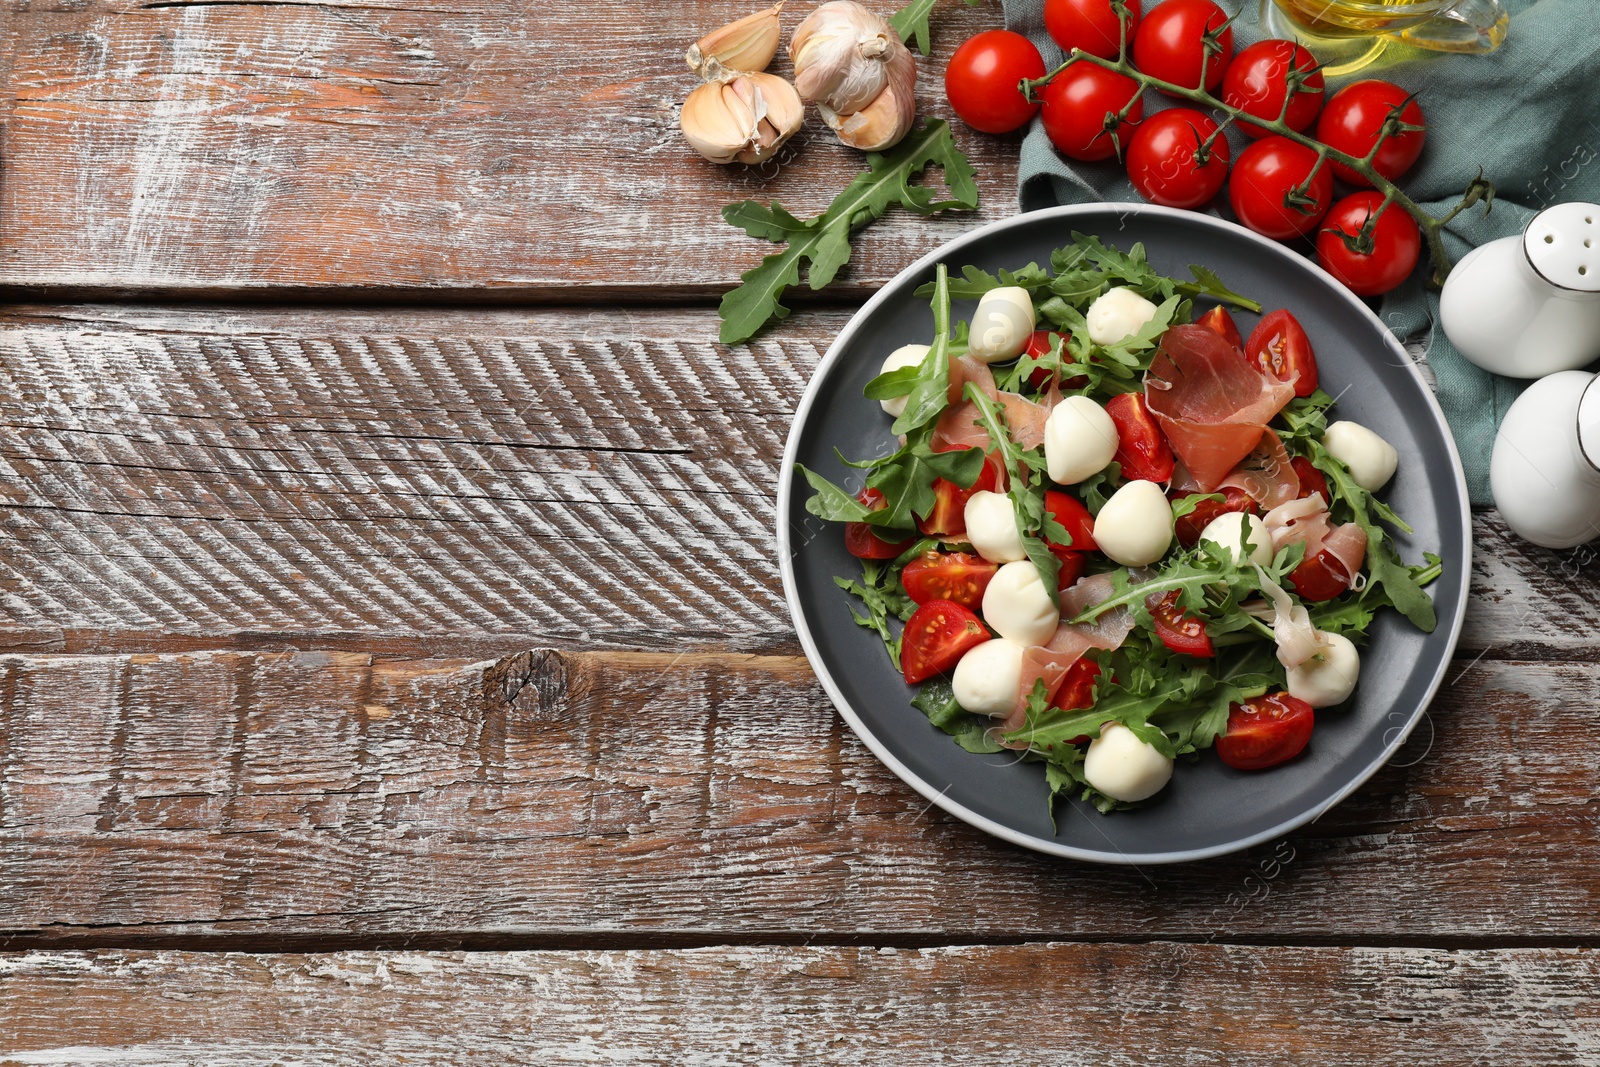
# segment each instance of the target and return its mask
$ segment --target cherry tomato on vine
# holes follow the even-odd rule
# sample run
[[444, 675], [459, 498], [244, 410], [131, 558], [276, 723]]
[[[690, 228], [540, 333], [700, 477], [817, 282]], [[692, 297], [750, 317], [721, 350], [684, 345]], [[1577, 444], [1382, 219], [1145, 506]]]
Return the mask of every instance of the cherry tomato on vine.
[[1001, 134], [1011, 132], [1026, 124], [1039, 109], [1039, 104], [1024, 97], [1018, 87], [1021, 80], [1042, 78], [1046, 72], [1045, 64], [1036, 47], [1026, 37], [1012, 31], [997, 29], [978, 33], [961, 44], [952, 56], [945, 70], [945, 91], [953, 110], [969, 126], [984, 133]]
[[[1206, 91], [1214, 91], [1222, 81], [1232, 56], [1233, 37], [1227, 14], [1211, 0], [1165, 0], [1153, 8], [1141, 19], [1132, 47], [1133, 63], [1144, 73], [1186, 88], [1200, 88], [1203, 61]], [[1208, 55], [1204, 40], [1208, 33], [1213, 35], [1219, 50]]]
[[[1425, 125], [1422, 109], [1402, 88], [1389, 82], [1374, 79], [1356, 82], [1342, 88], [1327, 101], [1317, 125], [1316, 139], [1333, 148], [1362, 159], [1372, 150], [1391, 111], [1404, 104], [1401, 116], [1402, 122], [1417, 126]], [[1374, 170], [1392, 181], [1409, 169], [1419, 157], [1425, 142], [1426, 130], [1406, 131], [1385, 140], [1373, 161]], [[1347, 183], [1370, 188], [1371, 182], [1345, 165], [1333, 162], [1334, 173]]]
[[[1235, 163], [1229, 182], [1229, 199], [1240, 222], [1259, 233], [1282, 241], [1311, 232], [1326, 214], [1332, 197], [1332, 176], [1327, 166], [1316, 167], [1317, 156], [1314, 150], [1279, 136], [1269, 136], [1247, 146]], [[1290, 192], [1304, 186], [1314, 167], [1317, 172], [1301, 195], [1310, 203], [1295, 205], [1288, 202]]]
[[1308, 397], [1318, 388], [1319, 374], [1313, 348], [1302, 326], [1290, 311], [1279, 309], [1266, 314], [1251, 333], [1245, 345], [1245, 352], [1250, 361], [1280, 381], [1288, 382], [1293, 379], [1295, 396]]
[[[1123, 108], [1133, 102], [1126, 122], [1135, 124], [1144, 116], [1140, 85], [1133, 79], [1081, 60], [1069, 66], [1059, 74], [1039, 93], [1042, 103], [1041, 115], [1046, 132], [1057, 149], [1070, 158], [1083, 161], [1103, 160], [1116, 154], [1118, 143], [1127, 143], [1127, 133], [1114, 121]], [[1109, 118], [1117, 128], [1116, 139], [1106, 125]]]
[[[844, 528], [845, 546], [850, 553], [858, 558], [875, 560], [894, 559], [910, 544], [910, 538], [892, 542], [883, 538], [872, 525], [865, 522], [847, 522]], [[880, 510], [887, 505], [881, 492], [873, 488], [865, 488], [855, 498], [873, 511]]]
[[1158, 637], [1168, 649], [1174, 652], [1200, 658], [1208, 658], [1215, 654], [1213, 643], [1206, 631], [1204, 620], [1183, 610], [1178, 603], [1179, 593], [1175, 589], [1162, 598], [1151, 611], [1155, 632]]
[[1219, 305], [1201, 316], [1195, 323], [1206, 327], [1225, 339], [1242, 352], [1244, 349], [1244, 340], [1233, 318], [1226, 308]]
[[[1324, 80], [1313, 55], [1302, 46], [1286, 40], [1264, 40], [1248, 46], [1237, 55], [1228, 67], [1222, 86], [1222, 98], [1227, 103], [1263, 120], [1277, 120], [1282, 113], [1285, 124], [1297, 131], [1303, 131], [1316, 119], [1322, 105]], [[1285, 111], [1284, 105], [1290, 71], [1300, 71], [1304, 78]], [[1272, 131], [1251, 122], [1240, 120], [1237, 126], [1250, 138], [1262, 138]]]
[[[1046, 30], [1062, 51], [1070, 55], [1073, 48], [1104, 58], [1114, 58], [1119, 54], [1121, 43], [1120, 21], [1109, 0], [1045, 0], [1043, 16]], [[1129, 13], [1128, 40], [1132, 41], [1141, 13], [1140, 0], [1123, 0]]]
[[1214, 198], [1226, 181], [1231, 151], [1226, 140], [1219, 137], [1202, 148], [1218, 127], [1208, 116], [1189, 108], [1172, 108], [1153, 115], [1139, 124], [1129, 140], [1125, 156], [1129, 179], [1138, 193], [1151, 203], [1182, 208], [1197, 208]]
[[1314, 724], [1314, 711], [1308, 703], [1281, 691], [1267, 694], [1242, 703], [1231, 704], [1226, 732], [1216, 740], [1217, 754], [1225, 764], [1239, 770], [1265, 769], [1293, 758], [1303, 751], [1311, 735]]
[[1372, 244], [1370, 252], [1358, 252], [1349, 247], [1342, 234], [1356, 239], [1372, 214], [1382, 206], [1383, 196], [1375, 191], [1365, 191], [1343, 198], [1331, 209], [1317, 238], [1317, 258], [1320, 265], [1358, 296], [1374, 296], [1389, 292], [1408, 278], [1419, 259], [1421, 248], [1420, 230], [1414, 219], [1400, 207], [1391, 204], [1378, 215], [1370, 237]]
[[1300, 490], [1296, 498], [1305, 498], [1315, 494], [1320, 494], [1325, 502], [1330, 502], [1331, 498], [1325, 476], [1305, 457], [1296, 456], [1291, 459], [1291, 467], [1300, 480]]
[[976, 613], [950, 600], [932, 600], [920, 606], [906, 624], [902, 636], [901, 666], [904, 679], [909, 684], [916, 684], [934, 675], [951, 671], [966, 651], [990, 639], [990, 634]]
[[1175, 457], [1170, 445], [1147, 405], [1142, 393], [1119, 393], [1103, 406], [1117, 430], [1119, 443], [1114, 459], [1121, 464], [1121, 473], [1125, 479], [1165, 482], [1172, 478], [1175, 467]]
[[974, 555], [959, 552], [945, 553], [930, 551], [909, 563], [902, 572], [901, 580], [908, 596], [919, 605], [935, 600], [949, 600], [975, 611], [980, 607], [985, 590], [998, 569], [998, 565]]

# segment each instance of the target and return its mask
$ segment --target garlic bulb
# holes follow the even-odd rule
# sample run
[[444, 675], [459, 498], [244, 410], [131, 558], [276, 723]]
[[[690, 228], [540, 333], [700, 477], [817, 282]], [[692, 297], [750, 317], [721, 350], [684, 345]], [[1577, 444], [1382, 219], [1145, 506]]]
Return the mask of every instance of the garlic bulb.
[[724, 164], [736, 161], [752, 165], [768, 159], [804, 124], [803, 105], [793, 85], [774, 75], [758, 72], [731, 76], [726, 80], [705, 83], [689, 95], [680, 112], [680, 126], [689, 144], [710, 161]]
[[775, 56], [781, 37], [779, 21], [783, 0], [772, 7], [742, 18], [702, 37], [687, 50], [686, 59], [688, 66], [707, 81], [721, 80], [725, 75], [764, 71]]
[[816, 103], [823, 118], [845, 144], [867, 151], [883, 150], [899, 142], [909, 130], [914, 117], [916, 66], [913, 56], [885, 20], [853, 0], [831, 0], [815, 10], [796, 30], [789, 43], [797, 88], [803, 100]]

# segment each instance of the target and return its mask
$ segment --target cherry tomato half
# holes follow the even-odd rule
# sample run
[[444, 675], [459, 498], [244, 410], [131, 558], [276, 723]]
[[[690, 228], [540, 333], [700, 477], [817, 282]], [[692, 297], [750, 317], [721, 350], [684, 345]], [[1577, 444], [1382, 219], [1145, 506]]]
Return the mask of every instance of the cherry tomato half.
[[1100, 663], [1086, 657], [1079, 657], [1068, 669], [1052, 700], [1054, 706], [1066, 711], [1083, 710], [1093, 706], [1095, 684], [1101, 672]]
[[[1327, 166], [1317, 167], [1317, 156], [1314, 150], [1279, 136], [1268, 136], [1246, 147], [1234, 165], [1229, 182], [1229, 198], [1239, 222], [1266, 236], [1282, 240], [1308, 233], [1316, 227], [1327, 212], [1332, 196], [1332, 174]], [[1289, 203], [1290, 193], [1296, 190], [1310, 203], [1304, 204]]]
[[[1221, 82], [1232, 57], [1233, 37], [1227, 14], [1211, 0], [1164, 0], [1143, 16], [1133, 41], [1132, 56], [1135, 65], [1144, 73], [1186, 88], [1200, 88], [1202, 68], [1204, 62], [1204, 88], [1213, 92]], [[1213, 34], [1220, 50], [1208, 55], [1204, 39], [1207, 33]]]
[[1225, 764], [1239, 770], [1265, 769], [1293, 758], [1302, 752], [1310, 738], [1314, 723], [1314, 712], [1311, 705], [1284, 692], [1274, 692], [1240, 703], [1231, 704], [1226, 732], [1216, 740], [1216, 752]]
[[[894, 559], [911, 544], [911, 538], [891, 542], [880, 536], [875, 528], [866, 522], [850, 522], [845, 524], [844, 534], [846, 550], [858, 558], [877, 560]], [[871, 510], [880, 510], [887, 505], [881, 492], [873, 488], [865, 488], [855, 498]]]
[[[1191, 511], [1174, 522], [1174, 536], [1185, 548], [1192, 548], [1197, 544], [1206, 526], [1218, 516], [1229, 513], [1243, 513], [1256, 514], [1259, 510], [1257, 503], [1242, 489], [1230, 486], [1217, 491], [1225, 499], [1221, 501], [1211, 500], [1203, 501]], [[1176, 502], [1191, 494], [1178, 493], [1171, 498]]]
[[[1144, 114], [1140, 87], [1133, 79], [1087, 62], [1076, 62], [1054, 77], [1039, 94], [1042, 104], [1041, 115], [1047, 135], [1058, 150], [1070, 158], [1083, 161], [1103, 160], [1116, 154], [1118, 145], [1127, 143], [1127, 132], [1115, 121], [1123, 107], [1133, 103], [1126, 122], [1137, 123]], [[1115, 132], [1105, 125], [1112, 121]]]
[[[959, 536], [965, 534], [965, 509], [968, 499], [978, 491], [997, 491], [1003, 469], [1001, 460], [996, 455], [988, 455], [971, 487], [963, 488], [943, 478], [936, 479], [933, 485], [935, 502], [927, 517], [917, 520], [918, 531], [929, 536]], [[959, 450], [961, 446], [949, 445], [939, 451]]]
[[961, 44], [952, 56], [945, 70], [945, 92], [953, 110], [968, 126], [985, 133], [1002, 134], [1011, 132], [1026, 124], [1039, 109], [1039, 104], [1024, 97], [1018, 87], [1021, 80], [1042, 78], [1047, 70], [1037, 48], [1023, 35], [1007, 30], [995, 29], [978, 33]]
[[1346, 574], [1344, 566], [1329, 552], [1320, 550], [1303, 560], [1289, 576], [1289, 583], [1303, 600], [1315, 602], [1327, 601], [1342, 594], [1350, 588], [1354, 577]]
[[934, 600], [921, 605], [906, 624], [902, 636], [901, 663], [904, 680], [909, 684], [916, 684], [934, 675], [951, 671], [968, 650], [990, 639], [990, 635], [979, 617], [967, 608], [948, 600]]
[[1168, 649], [1176, 653], [1207, 659], [1215, 654], [1213, 643], [1206, 631], [1204, 620], [1183, 610], [1178, 604], [1179, 594], [1175, 589], [1163, 597], [1151, 610], [1156, 635]]
[[920, 605], [936, 600], [948, 600], [975, 611], [980, 607], [985, 590], [998, 569], [998, 565], [974, 555], [959, 552], [945, 553], [930, 551], [914, 560], [905, 567], [901, 575], [902, 584], [912, 600]]
[[1199, 207], [1214, 198], [1226, 182], [1231, 152], [1226, 140], [1219, 137], [1206, 146], [1205, 141], [1218, 130], [1217, 124], [1201, 112], [1186, 108], [1172, 108], [1153, 115], [1139, 124], [1128, 141], [1126, 163], [1129, 179], [1140, 196], [1151, 203], [1189, 209]]
[[1319, 493], [1326, 504], [1331, 499], [1325, 476], [1307, 458], [1296, 456], [1291, 459], [1291, 468], [1299, 478], [1300, 488], [1297, 498], [1305, 498]]
[[[1324, 79], [1312, 54], [1303, 47], [1290, 41], [1276, 39], [1259, 41], [1243, 49], [1229, 66], [1223, 83], [1222, 98], [1227, 103], [1263, 120], [1277, 120], [1281, 114], [1285, 123], [1296, 131], [1304, 131], [1316, 119], [1322, 106]], [[1269, 135], [1269, 129], [1241, 119], [1237, 126], [1249, 137], [1256, 139]], [[1303, 78], [1285, 112], [1284, 106], [1291, 71], [1301, 72]]]
[[1308, 397], [1318, 388], [1318, 368], [1310, 341], [1296, 318], [1285, 308], [1268, 313], [1252, 331], [1246, 343], [1245, 352], [1248, 358], [1265, 372], [1282, 381], [1293, 379], [1295, 396]]
[[1060, 563], [1057, 582], [1059, 591], [1064, 591], [1081, 578], [1085, 569], [1086, 552], [1067, 548], [1047, 542], [1047, 547]]
[[[1120, 21], [1109, 0], [1045, 0], [1043, 16], [1046, 30], [1063, 52], [1070, 55], [1074, 48], [1104, 58], [1114, 58], [1119, 54], [1122, 40]], [[1127, 36], [1131, 44], [1142, 12], [1140, 0], [1123, 0], [1130, 15]]]
[[[1052, 346], [1054, 337], [1061, 337], [1064, 345], [1071, 335], [1065, 331], [1037, 330], [1031, 334], [1024, 355], [1037, 358], [1048, 354]], [[1043, 367], [1037, 367], [1030, 373], [1028, 384], [1036, 390], [1043, 390], [1048, 386], [1051, 375], [1050, 371]], [[1089, 383], [1085, 375], [1076, 375], [1062, 380], [1060, 385], [1063, 390], [1074, 390], [1082, 388]]]
[[1121, 464], [1121, 472], [1126, 479], [1165, 482], [1172, 478], [1175, 466], [1173, 450], [1140, 393], [1124, 393], [1111, 398], [1105, 405], [1105, 411], [1111, 418], [1117, 430], [1119, 443], [1114, 459]]
[[1044, 511], [1064, 527], [1071, 540], [1071, 544], [1063, 547], [1079, 551], [1097, 551], [1098, 547], [1093, 536], [1093, 518], [1085, 505], [1076, 497], [1069, 493], [1056, 490], [1047, 490], [1044, 495]]
[[1421, 238], [1419, 226], [1406, 211], [1391, 203], [1378, 215], [1371, 234], [1372, 249], [1365, 253], [1352, 250], [1341, 235], [1357, 238], [1371, 215], [1382, 207], [1383, 196], [1375, 191], [1357, 192], [1341, 200], [1332, 207], [1317, 238], [1317, 258], [1320, 265], [1358, 296], [1375, 296], [1390, 292], [1409, 277], [1420, 256]]
[[1233, 318], [1226, 308], [1219, 305], [1213, 308], [1196, 320], [1197, 324], [1204, 326], [1221, 336], [1242, 352], [1244, 348], [1244, 340]]
[[[1327, 101], [1316, 128], [1316, 139], [1331, 147], [1358, 158], [1364, 158], [1373, 147], [1391, 111], [1404, 105], [1401, 115], [1402, 122], [1417, 126], [1425, 126], [1423, 112], [1414, 99], [1406, 103], [1408, 94], [1397, 85], [1382, 80], [1364, 80], [1344, 86]], [[1374, 170], [1392, 181], [1410, 168], [1420, 156], [1426, 137], [1426, 130], [1406, 131], [1385, 140], [1373, 162]], [[1333, 162], [1333, 170], [1339, 178], [1354, 185], [1370, 187], [1369, 181], [1345, 165]]]

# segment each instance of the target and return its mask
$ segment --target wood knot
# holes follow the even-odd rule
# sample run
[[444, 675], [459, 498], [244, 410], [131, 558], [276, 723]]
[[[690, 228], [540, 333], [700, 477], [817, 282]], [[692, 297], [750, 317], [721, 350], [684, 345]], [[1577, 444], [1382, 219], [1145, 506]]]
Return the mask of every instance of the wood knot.
[[545, 648], [530, 650], [501, 658], [483, 674], [482, 695], [486, 712], [503, 714], [515, 709], [523, 719], [552, 723], [567, 717], [569, 681], [572, 664], [569, 656], [557, 650]]

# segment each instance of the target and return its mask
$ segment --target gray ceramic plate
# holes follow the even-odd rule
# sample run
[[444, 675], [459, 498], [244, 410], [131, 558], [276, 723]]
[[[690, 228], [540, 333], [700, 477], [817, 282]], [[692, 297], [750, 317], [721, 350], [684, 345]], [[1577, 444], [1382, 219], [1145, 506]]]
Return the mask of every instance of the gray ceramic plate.
[[[785, 453], [777, 500], [780, 561], [787, 599], [805, 652], [840, 714], [886, 765], [925, 797], [964, 821], [1012, 842], [1053, 854], [1108, 863], [1176, 862], [1210, 857], [1269, 841], [1318, 817], [1369, 778], [1404, 741], [1442, 681], [1460, 633], [1470, 569], [1470, 520], [1461, 465], [1440, 410], [1410, 359], [1367, 306], [1303, 257], [1233, 224], [1191, 212], [1127, 203], [1056, 208], [1001, 220], [959, 238], [914, 264], [878, 292], [839, 334], [801, 400]], [[1440, 621], [1434, 634], [1423, 635], [1391, 611], [1374, 624], [1356, 696], [1347, 705], [1321, 713], [1304, 757], [1271, 771], [1248, 773], [1228, 769], [1210, 753], [1177, 767], [1173, 781], [1147, 808], [1105, 816], [1076, 801], [1058, 806], [1053, 829], [1041, 765], [1019, 764], [1011, 754], [978, 755], [965, 752], [908, 703], [912, 691], [892, 668], [877, 636], [851, 622], [851, 600], [833, 584], [834, 575], [858, 576], [860, 566], [844, 551], [840, 529], [804, 512], [809, 487], [793, 473], [797, 461], [843, 484], [849, 473], [834, 455], [835, 447], [853, 459], [881, 453], [889, 439], [889, 419], [861, 391], [893, 348], [932, 336], [932, 315], [926, 300], [913, 295], [943, 260], [955, 275], [966, 263], [993, 270], [1043, 263], [1078, 229], [1122, 248], [1143, 241], [1152, 264], [1164, 274], [1185, 278], [1190, 262], [1211, 267], [1234, 290], [1295, 313], [1314, 342], [1323, 386], [1339, 397], [1336, 415], [1369, 426], [1398, 447], [1401, 467], [1384, 495], [1416, 532], [1400, 541], [1402, 556], [1415, 563], [1425, 547], [1445, 557], [1444, 575], [1431, 588]], [[1235, 312], [1241, 331], [1247, 334], [1257, 317]], [[973, 305], [957, 303], [955, 314], [969, 318]]]

